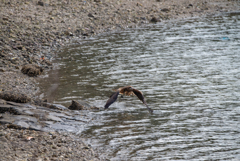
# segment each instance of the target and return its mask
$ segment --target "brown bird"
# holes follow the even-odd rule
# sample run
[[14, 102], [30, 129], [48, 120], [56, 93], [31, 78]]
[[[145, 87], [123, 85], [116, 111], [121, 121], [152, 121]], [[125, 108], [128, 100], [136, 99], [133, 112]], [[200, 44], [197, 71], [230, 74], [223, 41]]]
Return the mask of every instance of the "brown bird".
[[153, 113], [153, 110], [150, 108], [148, 106], [141, 91], [138, 90], [133, 88], [132, 86], [124, 86], [126, 87], [122, 87], [116, 90], [116, 92], [112, 94], [106, 103], [104, 107], [106, 108], [104, 109], [106, 109], [117, 100], [119, 94], [124, 95], [131, 96], [129, 95], [134, 95], [138, 97], [143, 103], [144, 104], [145, 104], [148, 109], [150, 113]]

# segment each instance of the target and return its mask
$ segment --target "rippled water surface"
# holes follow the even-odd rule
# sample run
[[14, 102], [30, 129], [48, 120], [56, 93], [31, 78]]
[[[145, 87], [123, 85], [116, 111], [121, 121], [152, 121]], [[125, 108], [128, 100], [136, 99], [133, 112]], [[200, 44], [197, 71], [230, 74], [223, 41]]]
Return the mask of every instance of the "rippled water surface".
[[[117, 33], [89, 40], [83, 45], [66, 48], [58, 57], [62, 57], [59, 70], [52, 71], [42, 84], [46, 91], [58, 88], [50, 94], [55, 103], [70, 105], [72, 99], [78, 100], [84, 100], [95, 106], [103, 107], [113, 89], [127, 85], [131, 85], [142, 91], [149, 106], [154, 110], [154, 114], [149, 114], [145, 106], [135, 97], [127, 97], [119, 98], [107, 111], [89, 112], [97, 121], [83, 130], [80, 135], [89, 137], [94, 147], [103, 147], [105, 154], [113, 160], [240, 160], [240, 20], [240, 13], [233, 13], [199, 19], [191, 19], [162, 23], [154, 26]], [[50, 89], [48, 82], [53, 84]], [[79, 132], [77, 126], [75, 132]]]

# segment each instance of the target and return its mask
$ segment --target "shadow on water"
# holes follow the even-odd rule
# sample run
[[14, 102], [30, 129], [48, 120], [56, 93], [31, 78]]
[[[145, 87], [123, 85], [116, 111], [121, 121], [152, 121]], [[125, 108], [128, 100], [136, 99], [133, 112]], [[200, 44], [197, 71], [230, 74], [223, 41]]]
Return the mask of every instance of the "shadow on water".
[[[153, 115], [149, 114], [145, 106], [135, 97], [129, 97], [119, 98], [108, 110], [96, 112], [88, 112], [97, 120], [85, 128], [80, 134], [76, 128], [76, 133], [89, 137], [93, 146], [103, 147], [103, 155], [109, 155], [112, 160], [223, 160], [230, 160], [240, 158], [239, 140], [240, 136], [240, 62], [240, 13], [231, 13], [200, 19], [190, 19], [161, 23], [155, 26], [130, 30], [87, 40], [80, 46], [74, 45], [63, 50], [56, 61], [60, 62], [59, 69], [48, 72], [48, 77], [40, 82], [46, 97], [55, 102], [69, 106], [72, 99], [78, 100], [84, 100], [97, 107], [103, 107], [113, 89], [126, 85], [130, 85], [142, 91], [149, 105], [154, 111]], [[70, 127], [72, 122], [68, 121]]]

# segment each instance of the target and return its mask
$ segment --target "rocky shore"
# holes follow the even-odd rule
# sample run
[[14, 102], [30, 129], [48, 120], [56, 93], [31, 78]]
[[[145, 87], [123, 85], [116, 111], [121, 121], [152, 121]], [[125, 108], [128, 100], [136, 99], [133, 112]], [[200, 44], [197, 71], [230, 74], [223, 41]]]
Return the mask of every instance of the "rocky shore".
[[[88, 145], [84, 142], [84, 138], [81, 138], [75, 134], [81, 129], [84, 129], [87, 123], [91, 122], [92, 118], [82, 111], [72, 111], [80, 107], [87, 110], [93, 110], [90, 105], [83, 102], [74, 102], [69, 109], [60, 105], [50, 104], [46, 102], [36, 101], [33, 103], [28, 103], [30, 98], [25, 95], [18, 95], [18, 100], [12, 100], [13, 96], [12, 93], [5, 93], [4, 99], [10, 99], [13, 101], [6, 101], [0, 98], [0, 124], [1, 122], [0, 131], [0, 159], [5, 161], [12, 160], [65, 160], [106, 160], [106, 158], [100, 158], [96, 148], [94, 151], [89, 143]], [[64, 122], [68, 122], [71, 124], [75, 124], [75, 128], [73, 130], [73, 126], [64, 125]], [[22, 103], [15, 103], [20, 102]]]
[[[43, 72], [52, 68], [51, 60], [54, 58], [58, 50], [73, 41], [80, 44], [82, 40], [103, 33], [129, 28], [133, 28], [151, 23], [155, 23], [175, 19], [180, 19], [191, 17], [198, 17], [232, 11], [239, 11], [240, 3], [238, 0], [32, 0], [0, 0], [0, 93], [8, 92], [12, 92], [18, 95], [23, 95], [29, 98], [29, 104], [34, 104], [33, 106], [24, 106], [24, 108], [30, 108], [34, 107], [43, 111], [50, 107], [39, 108], [42, 107], [33, 103], [38, 99], [39, 86], [37, 86], [36, 77]], [[80, 139], [73, 136], [56, 133], [43, 132], [41, 129], [27, 128], [19, 128], [25, 126], [15, 126], [10, 120], [6, 121], [6, 114], [10, 117], [20, 115], [4, 109], [22, 109], [21, 103], [15, 104], [16, 100], [6, 100], [0, 100], [0, 119], [1, 123], [0, 128], [0, 160], [104, 160], [89, 147], [85, 145]], [[34, 111], [30, 110], [31, 114], [22, 112], [21, 115], [36, 118], [36, 123], [39, 122], [39, 116], [34, 115]], [[51, 117], [48, 121], [55, 118]], [[53, 120], [57, 122], [61, 120]]]

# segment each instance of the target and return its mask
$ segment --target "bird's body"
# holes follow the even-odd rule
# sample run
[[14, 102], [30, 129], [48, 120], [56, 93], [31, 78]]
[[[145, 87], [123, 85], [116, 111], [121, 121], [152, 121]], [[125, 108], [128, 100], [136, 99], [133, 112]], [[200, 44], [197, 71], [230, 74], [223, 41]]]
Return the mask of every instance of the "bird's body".
[[134, 88], [131, 87], [133, 86], [124, 86], [126, 87], [122, 87], [116, 90], [116, 92], [112, 94], [106, 103], [104, 107], [105, 107], [106, 110], [112, 103], [114, 103], [117, 99], [119, 94], [124, 95], [130, 96], [131, 95], [135, 95], [145, 104], [151, 114], [154, 111], [150, 108], [148, 106], [141, 91], [138, 90]]

